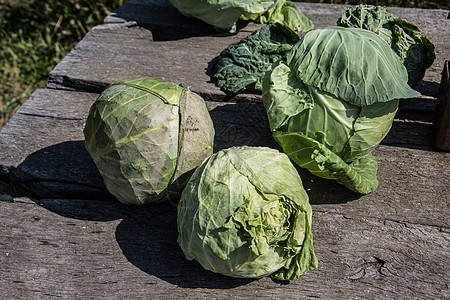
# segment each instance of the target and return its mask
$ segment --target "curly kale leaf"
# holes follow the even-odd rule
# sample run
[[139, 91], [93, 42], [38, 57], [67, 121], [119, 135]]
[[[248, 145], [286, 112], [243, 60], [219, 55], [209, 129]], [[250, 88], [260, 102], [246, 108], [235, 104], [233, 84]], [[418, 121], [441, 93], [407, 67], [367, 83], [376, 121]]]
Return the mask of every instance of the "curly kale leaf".
[[259, 29], [249, 36], [234, 44], [232, 44], [222, 51], [219, 57], [215, 60], [214, 69], [214, 78], [218, 86], [226, 92], [233, 93], [240, 93], [250, 90], [261, 90], [261, 85], [262, 79], [266, 71], [270, 70], [272, 64], [280, 59], [299, 40], [299, 36], [292, 30], [280, 24], [272, 24]]

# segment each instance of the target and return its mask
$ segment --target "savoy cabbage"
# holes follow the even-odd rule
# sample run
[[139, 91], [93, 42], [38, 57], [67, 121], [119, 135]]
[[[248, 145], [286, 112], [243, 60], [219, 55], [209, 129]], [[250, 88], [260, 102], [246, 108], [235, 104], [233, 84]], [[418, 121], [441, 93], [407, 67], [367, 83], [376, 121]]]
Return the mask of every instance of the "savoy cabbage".
[[410, 85], [414, 85], [424, 77], [426, 69], [430, 67], [435, 60], [434, 46], [427, 37], [421, 35], [421, 29], [415, 24], [408, 20], [394, 17], [385, 6], [363, 5], [348, 8], [337, 21], [338, 26], [353, 28], [360, 28], [372, 31], [382, 37], [400, 57], [408, 72], [408, 81]]

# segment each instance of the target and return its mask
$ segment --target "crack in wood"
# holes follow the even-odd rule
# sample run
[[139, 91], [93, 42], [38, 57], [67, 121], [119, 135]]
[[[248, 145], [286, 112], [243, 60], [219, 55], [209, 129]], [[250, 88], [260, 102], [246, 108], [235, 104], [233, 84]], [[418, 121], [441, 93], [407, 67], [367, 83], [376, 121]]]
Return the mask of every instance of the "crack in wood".
[[50, 242], [46, 240], [41, 240], [40, 242], [41, 244], [39, 245], [47, 246], [51, 246], [55, 248], [59, 248], [60, 246], [58, 244]]
[[374, 278], [382, 276], [388, 276], [391, 274], [386, 267], [387, 261], [375, 256], [364, 259], [363, 263], [358, 266], [358, 270], [352, 274], [348, 276], [348, 279], [354, 281], [369, 277]]
[[409, 222], [394, 219], [392, 218], [380, 217], [357, 214], [340, 213], [336, 211], [322, 210], [318, 209], [320, 205], [312, 205], [313, 210], [313, 214], [317, 213], [330, 214], [341, 216], [345, 219], [354, 219], [352, 220], [361, 219], [371, 219], [386, 222], [386, 221], [395, 223], [401, 225], [405, 227], [418, 226], [422, 226], [434, 228], [444, 233], [450, 233], [446, 230], [450, 230], [449, 226], [442, 225], [438, 225], [427, 223]]
[[82, 118], [74, 118], [66, 117], [52, 116], [40, 114], [33, 113], [29, 113], [21, 112], [19, 110], [18, 114], [19, 114], [27, 116], [36, 117], [48, 118], [58, 120], [65, 120], [80, 121], [85, 120]]

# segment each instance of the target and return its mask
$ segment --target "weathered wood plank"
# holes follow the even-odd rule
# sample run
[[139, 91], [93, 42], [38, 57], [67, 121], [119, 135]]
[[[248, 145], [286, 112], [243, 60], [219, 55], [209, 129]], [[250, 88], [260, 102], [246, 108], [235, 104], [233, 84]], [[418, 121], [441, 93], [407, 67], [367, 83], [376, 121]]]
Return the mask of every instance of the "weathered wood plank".
[[0, 160], [3, 165], [16, 166], [22, 162], [24, 158], [39, 150], [64, 141], [81, 140], [84, 138], [82, 133], [83, 123], [88, 113], [90, 106], [98, 95], [89, 93], [71, 92], [46, 89], [37, 89], [3, 128], [0, 132]]
[[[98, 94], [46, 89], [38, 89], [0, 133], [0, 167], [3, 171], [0, 175], [0, 194], [26, 195], [41, 198], [65, 198], [112, 199], [105, 189], [101, 178], [84, 146], [82, 128], [90, 106]], [[446, 213], [449, 209], [448, 205], [450, 181], [450, 154], [432, 151], [432, 123], [414, 122], [398, 119], [387, 137], [374, 153], [379, 163], [379, 187], [374, 193], [364, 196], [355, 194], [335, 182], [317, 178], [305, 170], [299, 169], [312, 204], [325, 204], [329, 211], [414, 223], [448, 227], [449, 223]], [[236, 103], [206, 102], [216, 129], [215, 151], [233, 146], [247, 145], [252, 146], [266, 146], [279, 149], [270, 132], [264, 108], [261, 103]], [[52, 107], [46, 112], [46, 108], [50, 103]]]
[[447, 229], [358, 216], [320, 211], [321, 205], [313, 205], [313, 232], [315, 240], [315, 251], [319, 261], [319, 268], [304, 275], [300, 279], [289, 284], [283, 284], [264, 278], [256, 280], [234, 279], [203, 270], [198, 263], [186, 260], [176, 242], [176, 208], [170, 205], [137, 207], [128, 207], [115, 202], [46, 199], [34, 202], [22, 197], [13, 203], [0, 203], [0, 242], [0, 292], [5, 299], [39, 299], [52, 297], [110, 299], [164, 298], [176, 299], [184, 297], [191, 299], [243, 299], [247, 298], [282, 299], [316, 298], [333, 299], [444, 299], [449, 298], [448, 279], [450, 272], [445, 262], [450, 259], [448, 248], [450, 235]]
[[0, 132], [0, 193], [23, 194], [38, 196], [45, 194], [49, 191], [62, 197], [79, 194], [79, 197], [111, 197], [105, 191], [102, 180], [89, 156], [86, 151], [80, 151], [84, 146], [83, 125], [90, 106], [98, 95], [94, 94], [43, 89], [37, 89]]
[[[239, 40], [262, 25], [250, 23], [236, 35], [211, 33], [211, 28], [181, 15], [165, 1], [137, 1], [133, 0], [128, 2], [114, 13], [105, 19], [106, 24], [95, 27], [59, 65], [50, 73], [48, 86], [54, 88], [62, 88], [96, 92], [100, 92], [111, 82], [122, 79], [143, 76], [159, 78], [186, 85], [209, 100], [218, 101], [228, 100], [237, 101], [258, 101], [259, 95], [241, 95], [229, 98], [211, 81], [209, 68], [211, 62], [228, 45]], [[439, 88], [440, 76], [444, 61], [450, 54], [450, 25], [446, 19], [448, 12], [441, 10], [428, 10], [424, 11], [415, 9], [391, 8], [392, 12], [399, 17], [406, 17], [419, 25], [435, 44], [437, 57], [432, 67], [428, 70], [424, 79], [416, 87], [428, 100], [436, 98]], [[317, 28], [335, 25], [338, 18], [348, 6], [310, 3], [298, 3], [301, 10], [315, 22]], [[178, 32], [183, 35], [174, 39], [169, 32]], [[423, 100], [420, 106], [428, 102]], [[206, 32], [200, 32], [202, 27]], [[186, 36], [190, 31], [192, 35]]]

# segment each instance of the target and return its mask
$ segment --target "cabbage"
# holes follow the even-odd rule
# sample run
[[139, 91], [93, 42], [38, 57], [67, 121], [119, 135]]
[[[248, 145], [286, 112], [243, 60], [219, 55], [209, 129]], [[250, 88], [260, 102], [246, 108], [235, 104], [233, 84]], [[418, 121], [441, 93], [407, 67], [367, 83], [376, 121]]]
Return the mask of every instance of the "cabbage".
[[420, 95], [407, 84], [408, 73], [399, 58], [382, 38], [371, 31], [354, 28], [330, 27], [309, 32], [288, 51], [285, 58], [278, 61], [263, 79], [263, 100], [273, 135], [284, 151], [294, 162], [320, 177], [336, 180], [356, 192], [366, 194], [375, 190], [378, 185], [377, 174], [377, 163], [371, 152], [377, 146], [390, 130], [394, 116], [398, 108], [398, 99], [416, 97]]
[[213, 124], [208, 111], [202, 98], [184, 87], [165, 81], [142, 77], [113, 83], [101, 94], [91, 107], [84, 129], [85, 145], [102, 176], [108, 191], [124, 204], [144, 204], [150, 202], [158, 202], [179, 195], [193, 170], [207, 157], [212, 154], [214, 134]]
[[382, 37], [400, 57], [408, 72], [408, 81], [410, 85], [414, 85], [423, 78], [426, 70], [433, 64], [435, 57], [434, 46], [427, 37], [421, 36], [421, 29], [415, 24], [406, 19], [396, 18], [389, 12], [386, 7], [369, 5], [359, 5], [357, 6], [348, 8], [338, 20], [338, 26], [354, 28], [360, 28], [372, 31]]
[[269, 275], [280, 280], [296, 280], [302, 274], [317, 267], [317, 260], [314, 253], [311, 226], [312, 211], [300, 177], [287, 156], [274, 149], [262, 147], [234, 147], [217, 152], [204, 161], [195, 171], [183, 192], [177, 210], [178, 242], [187, 259], [198, 261], [205, 269], [228, 276], [244, 278], [256, 278]]
[[184, 15], [197, 18], [215, 27], [220, 30], [232, 33], [236, 31], [236, 23], [238, 19], [251, 20], [262, 23], [280, 23], [296, 31], [307, 31], [313, 29], [313, 24], [291, 1], [283, 0], [251, 0], [247, 1], [231, 0], [168, 0], [174, 6]]
[[273, 63], [282, 58], [289, 49], [299, 40], [299, 36], [289, 28], [279, 24], [271, 24], [265, 26], [238, 42], [230, 45], [222, 51], [218, 58], [214, 60], [214, 78], [217, 86], [226, 92], [231, 93], [239, 93], [250, 90], [256, 90], [260, 91], [262, 88], [262, 79], [266, 71], [270, 70]]

